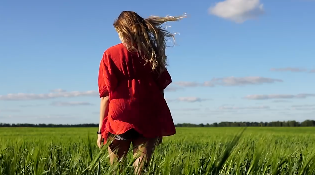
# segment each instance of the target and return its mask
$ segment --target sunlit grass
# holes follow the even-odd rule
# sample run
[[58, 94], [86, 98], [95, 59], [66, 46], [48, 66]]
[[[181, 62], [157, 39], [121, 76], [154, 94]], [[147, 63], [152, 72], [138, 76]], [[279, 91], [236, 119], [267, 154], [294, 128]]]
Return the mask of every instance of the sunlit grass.
[[[160, 146], [158, 146], [149, 165], [145, 170], [145, 174], [178, 175], [185, 174], [189, 175], [220, 174], [305, 174], [315, 174], [315, 128], [249, 128], [241, 135], [243, 128], [178, 128], [175, 136], [165, 138]], [[106, 147], [100, 151], [96, 145], [96, 137], [95, 130], [98, 128], [0, 128], [0, 174], [6, 175], [17, 174], [47, 174], [51, 175], [60, 174], [132, 174], [133, 170], [132, 163], [134, 160], [131, 153], [127, 155], [127, 160], [121, 164], [110, 166]]]

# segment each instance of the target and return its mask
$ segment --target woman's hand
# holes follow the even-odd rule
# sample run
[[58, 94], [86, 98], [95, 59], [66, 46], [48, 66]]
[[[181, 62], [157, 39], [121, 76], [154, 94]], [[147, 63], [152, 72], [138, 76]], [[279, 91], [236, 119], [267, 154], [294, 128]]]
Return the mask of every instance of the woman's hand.
[[101, 134], [98, 134], [97, 143], [97, 145], [100, 149], [102, 146], [102, 138]]

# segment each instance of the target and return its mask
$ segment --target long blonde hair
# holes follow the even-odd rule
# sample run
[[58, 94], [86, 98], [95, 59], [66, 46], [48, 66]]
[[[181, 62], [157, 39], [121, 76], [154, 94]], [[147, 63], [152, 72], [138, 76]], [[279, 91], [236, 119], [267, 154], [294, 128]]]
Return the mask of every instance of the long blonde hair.
[[165, 29], [163, 29], [162, 24], [169, 21], [177, 21], [187, 16], [186, 15], [174, 17], [172, 16], [160, 17], [156, 16], [152, 16], [146, 19], [143, 18], [136, 13], [132, 11], [123, 11], [113, 25], [118, 33], [122, 43], [126, 46], [129, 51], [135, 51], [139, 53], [141, 57], [145, 60], [145, 64], [149, 63], [153, 71], [160, 73], [166, 69], [167, 63], [167, 57], [165, 51], [166, 47], [166, 43], [169, 38], [173, 39], [175, 42], [174, 34], [169, 32]]

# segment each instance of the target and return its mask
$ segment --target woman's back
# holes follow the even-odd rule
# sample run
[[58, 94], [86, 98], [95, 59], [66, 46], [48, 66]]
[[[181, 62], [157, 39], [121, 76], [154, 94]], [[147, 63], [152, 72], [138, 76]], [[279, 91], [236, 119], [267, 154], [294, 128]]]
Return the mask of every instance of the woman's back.
[[[129, 98], [142, 98], [149, 97], [153, 95], [152, 93], [158, 93], [162, 90], [158, 86], [158, 74], [154, 73], [148, 64], [144, 66], [145, 62], [136, 52], [129, 52], [123, 44], [118, 44], [106, 50], [103, 58], [105, 63], [107, 63], [107, 67], [112, 70], [112, 74], [111, 81], [118, 82], [113, 85], [112, 90], [111, 99], [122, 98], [128, 99]], [[171, 79], [169, 76], [169, 82]]]
[[105, 94], [109, 94], [110, 103], [109, 103], [108, 120], [111, 122], [107, 122], [106, 128], [110, 133], [121, 134], [130, 129], [134, 129], [146, 137], [156, 137], [162, 135], [171, 135], [175, 134], [175, 129], [170, 111], [165, 100], [162, 92], [172, 81], [170, 76], [166, 69], [161, 75], [154, 73], [149, 65], [145, 63], [143, 59], [135, 52], [130, 52], [122, 43], [109, 48], [105, 51], [100, 65], [99, 80], [100, 95]]

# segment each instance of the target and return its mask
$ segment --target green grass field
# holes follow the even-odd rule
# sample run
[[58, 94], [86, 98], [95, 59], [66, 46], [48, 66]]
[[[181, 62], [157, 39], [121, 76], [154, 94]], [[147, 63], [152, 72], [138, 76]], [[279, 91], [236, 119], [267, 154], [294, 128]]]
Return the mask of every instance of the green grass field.
[[[164, 138], [163, 143], [156, 150], [149, 166], [146, 170], [146, 174], [176, 175], [231, 174], [305, 174], [310, 175], [315, 174], [315, 128], [247, 128], [241, 137], [236, 137], [244, 128], [177, 128], [177, 133], [175, 136]], [[0, 128], [0, 175], [23, 174], [50, 174], [48, 175], [67, 174], [132, 174], [132, 155], [128, 154], [127, 160], [122, 164], [109, 167], [106, 149], [100, 151], [96, 145], [96, 132], [97, 128]]]

